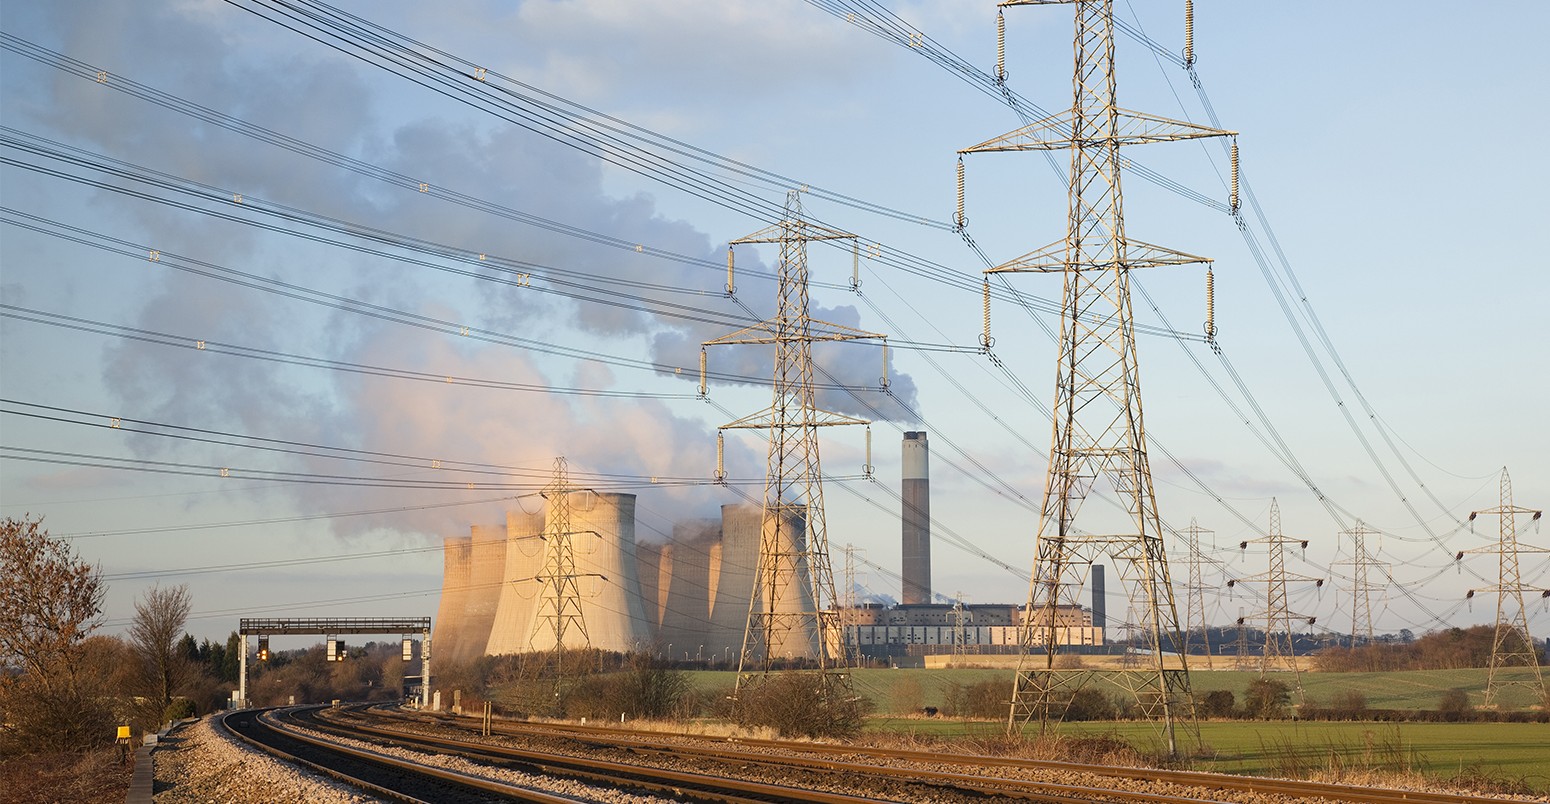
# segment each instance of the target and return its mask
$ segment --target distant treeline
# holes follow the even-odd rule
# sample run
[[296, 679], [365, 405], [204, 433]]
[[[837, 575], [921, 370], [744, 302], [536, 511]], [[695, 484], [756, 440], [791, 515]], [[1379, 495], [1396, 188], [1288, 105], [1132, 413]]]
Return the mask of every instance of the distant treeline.
[[[1452, 628], [1423, 635], [1411, 642], [1370, 644], [1351, 647], [1326, 647], [1318, 651], [1313, 658], [1315, 668], [1322, 671], [1343, 672], [1456, 669], [1485, 667], [1489, 665], [1496, 633], [1495, 626], [1480, 625], [1467, 628]], [[1544, 658], [1537, 645], [1527, 648], [1520, 634], [1508, 633], [1503, 646], [1507, 651], [1531, 653], [1539, 663], [1544, 664]]]

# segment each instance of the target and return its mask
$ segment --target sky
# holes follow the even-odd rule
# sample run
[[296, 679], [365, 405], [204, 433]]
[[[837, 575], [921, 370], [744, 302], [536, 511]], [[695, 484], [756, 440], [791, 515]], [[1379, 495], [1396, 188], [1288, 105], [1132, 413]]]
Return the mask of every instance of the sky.
[[[711, 349], [709, 400], [696, 399], [699, 345], [774, 309], [774, 246], [737, 246], [735, 300], [724, 294], [726, 244], [772, 224], [797, 188], [805, 215], [863, 238], [865, 250], [811, 246], [813, 316], [890, 336], [886, 360], [875, 344], [817, 344], [824, 406], [872, 420], [871, 481], [862, 427], [823, 431], [829, 544], [856, 547], [865, 592], [898, 596], [900, 433], [923, 428], [931, 440], [934, 590], [975, 603], [1023, 602], [1049, 443], [1058, 278], [1016, 274], [992, 305], [995, 362], [979, 351], [982, 259], [953, 230], [956, 152], [1022, 125], [1008, 105], [924, 54], [945, 53], [987, 74], [995, 65], [995, 4], [949, 0], [886, 5], [931, 48], [888, 39], [843, 16], [847, 3], [584, 2], [342, 3], [341, 10], [433, 49], [486, 80], [412, 80], [342, 45], [282, 27], [262, 2], [9, 3], [0, 58], [0, 298], [0, 516], [40, 515], [109, 581], [104, 630], [120, 632], [150, 585], [187, 583], [195, 603], [190, 632], [219, 640], [244, 616], [430, 616], [441, 577], [440, 541], [530, 501], [558, 455], [581, 477], [623, 476], [639, 499], [638, 538], [652, 540], [743, 495], [711, 484], [717, 426], [768, 405], [771, 353], [750, 346]], [[1196, 2], [1197, 93], [1184, 70], [1128, 33], [1117, 38], [1120, 105], [1239, 132], [1247, 235], [1226, 212], [1228, 161], [1221, 140], [1128, 148], [1124, 214], [1130, 237], [1213, 258], [1219, 355], [1201, 341], [1206, 275], [1197, 265], [1134, 274], [1145, 423], [1160, 512], [1174, 531], [1200, 525], [1207, 621], [1224, 625], [1264, 604], [1242, 580], [1267, 571], [1264, 549], [1238, 545], [1266, 535], [1274, 500], [1284, 535], [1309, 542], [1288, 556], [1290, 606], [1322, 632], [1351, 630], [1353, 528], [1370, 529], [1378, 633], [1491, 623], [1498, 571], [1491, 548], [1498, 523], [1468, 512], [1497, 507], [1503, 466], [1520, 507], [1550, 505], [1546, 300], [1550, 286], [1537, 243], [1550, 169], [1520, 145], [1550, 122], [1539, 96], [1550, 66], [1538, 36], [1550, 23], [1543, 3], [1498, 3], [1485, 15], [1440, 2], [1256, 4]], [[965, 158], [967, 233], [994, 264], [1062, 237], [1067, 202], [1060, 161], [1027, 152]], [[1007, 86], [1044, 111], [1070, 106], [1071, 12], [1060, 6], [1007, 10]], [[1118, 17], [1170, 55], [1182, 48], [1182, 3], [1117, 3]], [[764, 441], [729, 431], [726, 468], [744, 495], [760, 495]], [[1550, 587], [1550, 535], [1520, 516], [1523, 584]], [[648, 150], [602, 153], [566, 138], [602, 124]], [[1169, 537], [1170, 568], [1178, 585], [1188, 579], [1188, 548]], [[692, 182], [637, 168], [660, 158], [697, 171]], [[534, 97], [569, 115], [555, 128], [530, 121]], [[1528, 600], [1531, 631], [1550, 632], [1550, 613], [1537, 593]], [[1082, 511], [1099, 527], [1112, 508], [1099, 493]]]

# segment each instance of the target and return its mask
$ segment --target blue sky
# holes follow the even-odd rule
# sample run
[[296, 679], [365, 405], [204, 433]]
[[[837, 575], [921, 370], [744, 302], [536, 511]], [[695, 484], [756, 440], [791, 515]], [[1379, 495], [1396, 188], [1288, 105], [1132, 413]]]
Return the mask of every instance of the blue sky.
[[[2, 395], [0, 513], [41, 515], [110, 577], [109, 630], [151, 582], [190, 584], [199, 635], [221, 637], [240, 617], [319, 600], [299, 613], [431, 614], [440, 573], [439, 538], [500, 517], [499, 493], [280, 483], [219, 476], [219, 467], [417, 478], [435, 473], [160, 437], [18, 415], [23, 410], [101, 425], [108, 416], [316, 445], [543, 470], [560, 453], [583, 471], [706, 478], [713, 468], [715, 425], [768, 404], [768, 391], [751, 383], [715, 383], [710, 404], [693, 399], [698, 344], [742, 312], [722, 297], [724, 244], [769, 223], [625, 171], [283, 29], [234, 4], [202, 2], [77, 3], [7, 8], [4, 33], [109, 73], [104, 83], [0, 52], [0, 88], [8, 137], [41, 138], [270, 203], [546, 267], [523, 289], [210, 218], [11, 165], [0, 167], [0, 196], [8, 210], [170, 255], [158, 263], [6, 224], [0, 230]], [[1488, 556], [1455, 567], [1449, 555], [1488, 544], [1496, 523], [1460, 524], [1467, 511], [1496, 506], [1499, 469], [1509, 467], [1519, 505], [1550, 504], [1544, 304], [1550, 287], [1537, 246], [1549, 170], [1523, 146], [1549, 122], [1538, 98], [1550, 66], [1538, 37], [1550, 21], [1542, 4], [1495, 3], [1487, 15], [1440, 3], [1252, 5], [1197, 2], [1198, 73], [1223, 126], [1239, 132], [1244, 173], [1302, 290], [1289, 300], [1320, 360], [1311, 361], [1229, 216], [1127, 173], [1126, 216], [1130, 236], [1215, 258], [1217, 321], [1226, 358], [1329, 507], [1233, 413], [1251, 408], [1205, 344], [1148, 334], [1140, 342], [1142, 386], [1160, 507], [1170, 524], [1214, 529], [1209, 619], [1225, 624], [1258, 599], [1225, 589], [1225, 579], [1263, 572], [1264, 555], [1236, 548], [1264, 528], [1275, 497], [1286, 534], [1310, 540], [1290, 569], [1330, 581], [1292, 586], [1292, 607], [1344, 631], [1351, 617], [1340, 531], [1360, 517], [1403, 587], [1374, 602], [1380, 632], [1490, 621], [1494, 604], [1463, 596], [1496, 581]], [[953, 214], [955, 151], [1018, 127], [1012, 111], [921, 56], [804, 3], [658, 3], [353, 3], [344, 9], [493, 71], [677, 140], [810, 185], [941, 222]], [[826, 493], [831, 544], [855, 544], [875, 564], [897, 570], [899, 430], [931, 432], [934, 516], [950, 531], [1013, 568], [1028, 568], [1044, 466], [1054, 347], [1029, 314], [998, 300], [992, 319], [1004, 373], [972, 350], [979, 332], [978, 259], [954, 233], [861, 211], [810, 193], [808, 214], [934, 266], [914, 276], [892, 259], [862, 259], [860, 294], [849, 290], [850, 254], [814, 248], [815, 303], [827, 319], [957, 351], [889, 350], [895, 400], [859, 391], [890, 420], [872, 425], [877, 483], [833, 483]], [[974, 155], [967, 160], [969, 231], [993, 261], [1004, 261], [1062, 235], [1065, 188], [1040, 155]], [[120, 77], [337, 153], [485, 201], [644, 247], [641, 254], [487, 214], [278, 148], [126, 95]], [[651, 394], [648, 398], [583, 397], [410, 381], [242, 358], [22, 320], [21, 315], [167, 333], [178, 338], [440, 375]], [[1046, 110], [1070, 104], [1070, 9], [1009, 9], [1008, 64], [1012, 88]], [[1205, 112], [1184, 71], [1121, 36], [1119, 102], [1128, 108], [1204, 122]], [[994, 5], [923, 1], [890, 6], [898, 17], [982, 70], [994, 68]], [[454, 324], [451, 330], [410, 327], [172, 269], [196, 260]], [[934, 586], [979, 602], [1020, 602], [1027, 582], [938, 536]], [[1210, 142], [1144, 146], [1126, 156], [1209, 198], [1225, 200], [1226, 157]], [[1197, 333], [1204, 314], [1203, 271], [1187, 266], [1136, 277], [1175, 331]], [[642, 539], [739, 498], [721, 489], [654, 487], [640, 491]], [[623, 289], [707, 312], [700, 320], [537, 293], [549, 269], [567, 270], [586, 294]], [[1172, 52], [1182, 45], [1181, 4], [1118, 4], [1121, 17]], [[739, 248], [739, 299], [761, 313], [773, 304], [773, 249]], [[845, 384], [875, 387], [881, 357], [873, 346], [828, 345], [819, 358]], [[37, 462], [19, 449], [161, 461], [189, 476]], [[825, 470], [849, 477], [864, 463], [862, 432], [826, 431]], [[611, 364], [457, 335], [457, 326], [620, 357]], [[147, 577], [141, 572], [395, 551], [393, 556]], [[729, 436], [729, 470], [738, 478], [762, 475], [762, 442]], [[765, 377], [768, 354], [713, 352], [712, 369]], [[721, 172], [717, 179], [778, 206], [786, 188]], [[1026, 274], [1011, 281], [1029, 297], [1057, 299], [1058, 278]], [[1550, 563], [1525, 555], [1524, 582], [1545, 586]], [[897, 594], [897, 580], [871, 569], [862, 578], [876, 593]], [[1529, 607], [1539, 636], [1550, 623], [1537, 598]], [[1150, 303], [1137, 298], [1138, 322], [1160, 325]], [[1318, 345], [1310, 309], [1342, 362]], [[1524, 542], [1550, 546], [1550, 537], [1527, 525]], [[1253, 217], [1250, 232], [1269, 251], [1269, 232]], [[6, 147], [16, 161], [58, 164]]]

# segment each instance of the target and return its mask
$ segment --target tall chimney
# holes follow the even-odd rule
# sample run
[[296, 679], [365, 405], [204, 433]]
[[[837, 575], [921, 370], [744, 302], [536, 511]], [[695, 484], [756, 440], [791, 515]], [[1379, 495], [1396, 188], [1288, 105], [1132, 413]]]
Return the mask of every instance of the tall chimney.
[[1099, 629], [1106, 628], [1105, 566], [1100, 564], [1092, 564], [1091, 569], [1092, 603], [1092, 626]]
[[904, 432], [902, 447], [902, 603], [906, 605], [930, 603], [932, 598], [930, 572], [930, 512], [927, 434], [923, 431]]

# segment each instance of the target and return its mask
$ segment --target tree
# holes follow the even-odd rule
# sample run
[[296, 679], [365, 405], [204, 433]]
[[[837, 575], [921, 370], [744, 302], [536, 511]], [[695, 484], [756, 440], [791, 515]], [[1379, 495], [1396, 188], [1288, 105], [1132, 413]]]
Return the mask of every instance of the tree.
[[1213, 690], [1205, 694], [1200, 707], [1207, 717], [1222, 718], [1228, 718], [1233, 716], [1235, 709], [1235, 695], [1229, 690]]
[[1467, 692], [1461, 688], [1453, 688], [1443, 692], [1440, 697], [1438, 710], [1446, 720], [1453, 721], [1460, 720], [1471, 708]]
[[154, 708], [154, 719], [158, 721], [178, 688], [189, 678], [190, 663], [179, 646], [179, 636], [183, 633], [192, 604], [185, 584], [163, 589], [157, 585], [146, 591], [135, 607], [136, 614], [127, 634], [139, 661], [144, 692]]
[[227, 639], [220, 669], [219, 677], [225, 682], [235, 684], [239, 682], [240, 666], [243, 649], [242, 638], [236, 631], [232, 631]]
[[25, 518], [0, 521], [0, 719], [7, 727], [0, 730], [0, 754], [81, 750], [110, 740], [112, 717], [101, 678], [84, 667], [86, 637], [97, 627], [105, 590], [98, 569], [77, 558], [67, 544], [53, 539], [40, 527], [42, 520]]
[[39, 519], [6, 519], [0, 526], [0, 604], [0, 663], [19, 669], [47, 687], [51, 674], [97, 626], [105, 591], [98, 569], [75, 558], [69, 546], [48, 536]]
[[1283, 716], [1291, 698], [1291, 689], [1287, 684], [1279, 680], [1270, 678], [1259, 678], [1250, 681], [1244, 694], [1243, 703], [1246, 716], [1251, 718], [1276, 719]]

